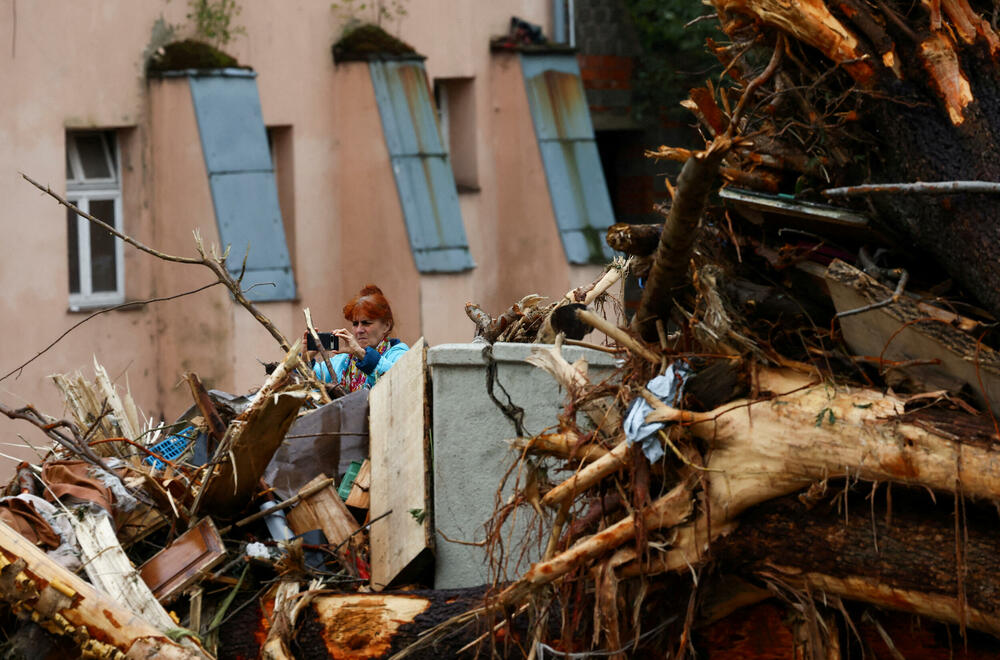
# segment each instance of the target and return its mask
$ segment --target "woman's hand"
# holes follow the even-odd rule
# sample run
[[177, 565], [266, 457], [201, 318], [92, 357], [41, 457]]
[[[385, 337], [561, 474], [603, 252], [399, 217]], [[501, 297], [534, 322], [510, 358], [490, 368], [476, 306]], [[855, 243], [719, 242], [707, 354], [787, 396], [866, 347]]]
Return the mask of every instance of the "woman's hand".
[[309, 331], [307, 330], [303, 332], [302, 339], [302, 348], [301, 353], [305, 360], [306, 364], [310, 364], [316, 357], [317, 351], [311, 351], [307, 349], [308, 344], [307, 339], [309, 335]]
[[366, 351], [360, 345], [352, 332], [344, 328], [333, 330], [333, 332], [339, 339], [339, 348], [336, 352], [339, 354], [348, 354], [353, 356], [360, 360], [364, 358]]

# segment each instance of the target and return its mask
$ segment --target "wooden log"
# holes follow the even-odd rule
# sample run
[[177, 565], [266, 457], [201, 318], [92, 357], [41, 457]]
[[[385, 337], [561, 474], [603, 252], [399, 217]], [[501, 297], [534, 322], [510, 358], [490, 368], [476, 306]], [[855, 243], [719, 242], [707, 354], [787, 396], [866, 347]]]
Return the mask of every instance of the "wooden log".
[[[375, 594], [316, 591], [301, 594], [293, 611], [292, 636], [287, 646], [294, 657], [322, 659], [364, 658], [374, 660], [393, 657], [439, 623], [481, 605], [485, 594], [482, 587], [472, 589], [387, 591]], [[271, 608], [266, 601], [264, 608], [251, 606], [236, 614], [220, 631], [219, 660], [231, 660], [260, 656], [261, 641], [267, 637], [270, 626], [266, 612]], [[481, 632], [475, 625], [437, 642], [430, 651], [431, 655], [419, 654], [413, 657], [455, 658], [475, 656], [475, 645], [469, 653], [460, 653], [461, 649], [475, 640]], [[525, 632], [519, 619], [513, 623], [516, 635]], [[498, 628], [507, 628], [505, 621]]]
[[661, 403], [647, 417], [647, 421], [683, 421], [692, 433], [710, 445], [706, 466], [711, 472], [705, 490], [712, 497], [711, 508], [733, 520], [752, 505], [799, 490], [815, 481], [849, 475], [871, 481], [891, 481], [951, 493], [959, 489], [969, 497], [1000, 500], [1000, 447], [936, 432], [932, 425], [909, 423], [903, 416], [905, 401], [892, 395], [865, 389], [834, 389], [806, 374], [789, 370], [763, 369], [757, 373], [757, 388], [770, 395], [762, 400], [736, 400], [708, 412], [677, 411]]
[[656, 251], [663, 228], [663, 224], [647, 224], [641, 225], [622, 223], [618, 223], [611, 226], [606, 233], [606, 242], [613, 249], [630, 255], [643, 256], [650, 256]]
[[4, 523], [0, 522], [0, 598], [15, 611], [36, 617], [46, 630], [80, 640], [83, 651], [101, 658], [112, 658], [117, 653], [129, 658], [208, 659], [208, 655], [190, 637], [185, 640], [192, 648], [182, 646], [148, 623], [137, 613], [120, 605], [54, 561]]
[[[741, 516], [739, 530], [713, 545], [713, 556], [728, 570], [752, 579], [770, 575], [794, 586], [958, 624], [1000, 636], [1000, 579], [995, 570], [995, 559], [1000, 550], [1000, 532], [992, 520], [996, 513], [968, 504], [959, 530], [954, 520], [954, 499], [942, 497], [935, 503], [926, 492], [893, 488], [890, 517], [884, 496], [876, 497], [872, 487], [855, 488], [839, 508], [828, 502], [808, 508], [795, 494], [768, 502]], [[850, 512], [845, 519], [844, 506]]]
[[687, 278], [690, 254], [698, 234], [697, 230], [718, 169], [730, 146], [729, 139], [717, 138], [704, 153], [693, 156], [685, 163], [677, 182], [677, 190], [662, 232], [649, 278], [640, 300], [639, 308], [633, 319], [633, 326], [644, 339], [651, 341], [656, 338], [655, 321], [660, 318], [665, 324], [671, 314], [676, 290], [688, 282]]
[[[689, 424], [689, 429], [711, 447], [707, 457], [702, 506], [696, 519], [672, 529], [672, 548], [651, 562], [623, 566], [622, 576], [651, 575], [664, 571], [683, 571], [709, 557], [708, 547], [737, 528], [742, 514], [752, 506], [796, 491], [814, 482], [843, 477], [880, 482], [894, 482], [989, 501], [1000, 499], [1000, 449], [990, 439], [991, 433], [975, 434], [949, 432], [935, 423], [903, 416], [903, 401], [893, 396], [866, 390], [835, 390], [788, 371], [762, 370], [758, 377], [758, 390], [775, 394], [764, 400], [733, 402], [708, 413], [685, 413], [675, 410], [668, 416], [663, 407], [650, 414], [649, 421], [671, 418]], [[918, 606], [930, 616], [943, 617], [955, 601], [934, 597], [932, 604]], [[895, 597], [894, 591], [872, 588], [870, 598], [886, 603]], [[830, 588], [848, 589], [835, 573], [815, 580], [816, 585], [829, 580]], [[992, 627], [994, 623], [978, 615], [979, 625]], [[913, 599], [905, 594], [899, 594], [900, 601]]]
[[274, 604], [271, 620], [271, 624], [261, 651], [261, 660], [291, 660], [293, 656], [288, 648], [293, 632], [293, 621], [296, 596], [299, 592], [299, 584], [297, 580], [284, 579], [278, 585], [275, 591]]

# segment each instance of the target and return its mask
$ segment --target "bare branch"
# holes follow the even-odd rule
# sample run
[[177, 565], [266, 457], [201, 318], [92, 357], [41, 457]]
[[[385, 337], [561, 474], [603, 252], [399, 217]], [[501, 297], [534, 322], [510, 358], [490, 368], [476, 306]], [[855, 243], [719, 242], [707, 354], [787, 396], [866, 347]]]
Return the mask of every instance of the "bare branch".
[[27, 366], [48, 351], [72, 331], [99, 315], [116, 310], [157, 302], [167, 301], [194, 294], [221, 283], [217, 281], [193, 290], [171, 296], [128, 302], [99, 310], [89, 315], [66, 330], [33, 357], [15, 368], [1, 377], [0, 382], [21, 371]]
[[908, 194], [921, 194], [940, 195], [962, 193], [1000, 194], [1000, 182], [972, 181], [944, 181], [938, 182], [899, 183], [893, 184], [868, 184], [853, 186], [833, 188], [822, 191], [823, 195], [827, 197], [850, 197], [877, 194], [889, 194], [893, 193]]

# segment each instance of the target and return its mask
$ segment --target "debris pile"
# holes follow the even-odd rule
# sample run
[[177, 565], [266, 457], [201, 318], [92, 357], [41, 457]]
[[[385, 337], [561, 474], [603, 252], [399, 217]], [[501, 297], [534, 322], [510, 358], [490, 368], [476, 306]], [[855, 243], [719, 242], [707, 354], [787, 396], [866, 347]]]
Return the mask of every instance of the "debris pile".
[[[205, 389], [196, 374], [186, 374], [194, 404], [171, 425], [149, 423], [130, 396], [116, 388], [95, 359], [93, 383], [79, 374], [55, 376], [70, 417], [57, 421], [29, 408], [2, 412], [31, 422], [54, 441], [35, 464], [22, 463], [0, 499], [0, 628], [6, 632], [5, 657], [16, 657], [22, 648], [46, 648], [59, 657], [90, 654], [96, 657], [314, 657], [382, 657], [414, 640], [426, 617], [444, 617], [473, 607], [481, 590], [436, 593], [411, 589], [429, 584], [427, 559], [432, 543], [427, 489], [418, 482], [426, 478], [427, 441], [424, 346], [420, 340], [373, 389], [335, 398], [305, 375], [298, 341], [256, 391], [246, 396]], [[387, 411], [409, 405], [422, 414], [400, 421]], [[406, 594], [384, 590], [406, 585]], [[378, 420], [369, 425], [369, 407]]]
[[[1000, 498], [1000, 355], [995, 351], [997, 244], [991, 213], [996, 185], [995, 122], [997, 32], [970, 3], [726, 2], [714, 2], [727, 43], [708, 44], [725, 65], [725, 82], [692, 91], [688, 102], [706, 138], [704, 150], [662, 147], [649, 155], [684, 162], [658, 226], [613, 225], [606, 241], [622, 254], [599, 280], [551, 303], [529, 294], [495, 317], [473, 302], [465, 307], [479, 342], [538, 342], [530, 361], [566, 390], [566, 406], [543, 433], [510, 438], [512, 468], [497, 482], [497, 510], [484, 513], [485, 551], [496, 579], [485, 591], [383, 591], [402, 584], [424, 586], [437, 539], [430, 487], [427, 375], [422, 341], [362, 400], [327, 391], [300, 362], [299, 352], [245, 299], [218, 254], [186, 261], [208, 267], [269, 330], [287, 354], [252, 396], [207, 392], [193, 373], [188, 378], [194, 404], [173, 426], [150, 426], [99, 369], [94, 384], [73, 375], [56, 378], [73, 419], [52, 420], [30, 407], [0, 412], [35, 424], [54, 444], [38, 465], [21, 464], [0, 505], [0, 602], [12, 626], [7, 650], [38, 648], [103, 657], [417, 657], [496, 654], [502, 657], [680, 657], [710, 651], [724, 657], [908, 657], [914, 653], [994, 658], [1000, 650], [1000, 542], [996, 505]], [[562, 356], [567, 343], [617, 354], [621, 365], [601, 381]], [[638, 301], [614, 293], [629, 276], [643, 283]], [[506, 416], [517, 418], [517, 391], [503, 405]], [[929, 188], [903, 185], [945, 178]]]
[[[996, 517], [1000, 395], [996, 346], [997, 170], [994, 103], [997, 87], [995, 7], [973, 3], [714, 3], [726, 42], [708, 43], [725, 67], [725, 81], [692, 91], [686, 106], [695, 113], [707, 145], [701, 151], [663, 146], [648, 155], [683, 162], [661, 225], [611, 227], [608, 245], [631, 256], [627, 268], [645, 284], [640, 300], [610, 322], [565, 300], [542, 309], [529, 295], [496, 318], [467, 305], [478, 335], [487, 340], [548, 341], [571, 324], [555, 322], [555, 311], [606, 336], [605, 348], [619, 352], [624, 362], [614, 378], [596, 383], [550, 348], [538, 348], [536, 361], [567, 390], [566, 409], [545, 433], [510, 440], [519, 453], [507, 477], [516, 494], [500, 499], [490, 529], [497, 582], [481, 608], [455, 618], [423, 637], [424, 645], [463, 626], [475, 626], [503, 655], [546, 656], [678, 657], [705, 652], [723, 657], [995, 657], [1000, 650]], [[541, 538], [504, 538], [498, 530], [514, 514], [540, 520]], [[510, 582], [510, 564], [528, 547], [543, 547], [539, 559]], [[521, 618], [531, 633], [521, 638], [505, 629]]]

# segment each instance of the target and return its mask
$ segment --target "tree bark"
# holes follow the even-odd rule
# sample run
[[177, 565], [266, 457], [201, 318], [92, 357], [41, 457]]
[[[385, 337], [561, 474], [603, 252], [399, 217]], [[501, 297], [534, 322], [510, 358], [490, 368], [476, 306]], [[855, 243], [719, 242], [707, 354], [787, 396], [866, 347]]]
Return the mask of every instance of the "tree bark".
[[892, 491], [892, 506], [886, 507], [886, 487], [876, 491], [862, 482], [846, 500], [838, 495], [811, 510], [793, 495], [768, 502], [741, 515], [739, 529], [713, 546], [713, 557], [728, 570], [752, 579], [771, 578], [800, 589], [808, 589], [897, 610], [906, 611], [1000, 635], [1000, 579], [995, 570], [1000, 541], [995, 512], [965, 504], [961, 524], [956, 528], [954, 498], [942, 497], [937, 503], [925, 492], [909, 492], [896, 486]]
[[[749, 37], [769, 45], [780, 33], [809, 57], [785, 68], [794, 85], [768, 90], [767, 113], [762, 113], [757, 124], [770, 137], [782, 135], [781, 126], [803, 125], [823, 133], [823, 141], [811, 144], [810, 158], [835, 164], [810, 182], [822, 188], [834, 184], [964, 181], [1000, 182], [1000, 112], [1000, 70], [997, 66], [1000, 38], [987, 18], [994, 10], [993, 3], [977, 2], [906, 3], [890, 0], [873, 4], [850, 0], [783, 3], [772, 0], [714, 0], [723, 27], [737, 43], [748, 43]], [[904, 234], [910, 242], [904, 246], [915, 257], [930, 256], [995, 316], [1000, 316], [1000, 228], [994, 220], [1000, 212], [1000, 200], [995, 195], [958, 193], [934, 198], [879, 194], [869, 198], [880, 222]], [[816, 99], [811, 104], [779, 103], [786, 89], [799, 89]], [[744, 156], [742, 170], [759, 172], [758, 163]], [[781, 187], [788, 192], [793, 182], [786, 178]], [[746, 17], [755, 21], [753, 30], [747, 31]], [[786, 137], [776, 139], [800, 147]], [[831, 106], [823, 99], [840, 99]]]
[[729, 140], [717, 137], [706, 151], [693, 156], [685, 163], [677, 182], [677, 190], [662, 232], [648, 280], [640, 301], [639, 308], [633, 320], [633, 326], [646, 341], [655, 341], [657, 337], [655, 323], [658, 318], [665, 322], [669, 319], [677, 289], [687, 284], [690, 256], [698, 235], [698, 230], [708, 197], [714, 188], [714, 182], [720, 165], [730, 146]]

